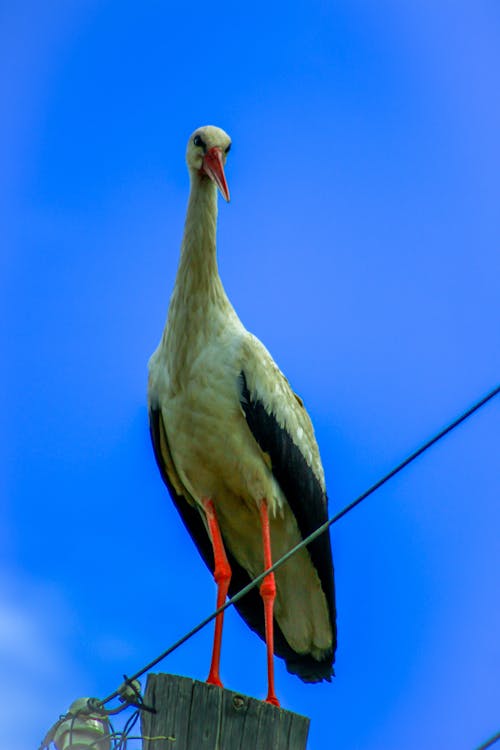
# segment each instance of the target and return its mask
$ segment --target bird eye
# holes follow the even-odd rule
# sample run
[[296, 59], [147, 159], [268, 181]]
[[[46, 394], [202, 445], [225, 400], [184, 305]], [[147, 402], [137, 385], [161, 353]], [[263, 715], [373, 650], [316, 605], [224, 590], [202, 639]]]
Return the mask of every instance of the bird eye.
[[226, 155], [228, 153], [229, 153], [232, 144], [230, 143], [229, 143], [225, 150]]
[[198, 135], [196, 135], [193, 140], [193, 144], [198, 147], [205, 147], [205, 144], [202, 138]]

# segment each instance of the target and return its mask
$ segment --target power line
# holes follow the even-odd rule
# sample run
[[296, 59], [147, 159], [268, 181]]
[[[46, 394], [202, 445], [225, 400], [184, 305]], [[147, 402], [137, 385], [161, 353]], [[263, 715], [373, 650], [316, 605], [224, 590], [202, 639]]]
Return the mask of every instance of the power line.
[[477, 750], [486, 750], [492, 746], [498, 741], [500, 740], [500, 732], [497, 733], [482, 744], [475, 749]]
[[[431, 447], [500, 393], [500, 385], [498, 385], [426, 442], [358, 497], [285, 554], [270, 567], [259, 575], [230, 599], [204, 619], [196, 626], [178, 640], [171, 646], [131, 677], [130, 681], [136, 680], [154, 667], [207, 625], [221, 613], [244, 597], [247, 593], [262, 582], [267, 575], [280, 567], [297, 552], [325, 532], [333, 525], [367, 498]], [[120, 695], [117, 689], [102, 701], [102, 706]]]

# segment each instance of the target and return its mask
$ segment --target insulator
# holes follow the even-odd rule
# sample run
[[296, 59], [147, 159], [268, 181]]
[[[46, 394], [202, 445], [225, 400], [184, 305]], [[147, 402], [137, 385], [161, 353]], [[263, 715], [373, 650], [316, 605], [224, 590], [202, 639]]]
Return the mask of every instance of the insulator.
[[90, 747], [94, 750], [111, 750], [111, 727], [104, 711], [102, 712], [97, 708], [93, 699], [81, 698], [72, 703], [66, 716], [59, 722], [53, 738], [54, 744], [58, 750], [86, 750]]

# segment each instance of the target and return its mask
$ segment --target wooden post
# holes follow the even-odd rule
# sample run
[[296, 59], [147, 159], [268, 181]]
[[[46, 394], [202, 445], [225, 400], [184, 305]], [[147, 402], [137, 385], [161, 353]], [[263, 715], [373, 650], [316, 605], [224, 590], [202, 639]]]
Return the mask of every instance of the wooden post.
[[154, 708], [157, 713], [141, 712], [143, 743], [143, 750], [305, 750], [309, 724], [308, 718], [275, 707], [262, 701], [186, 677], [167, 674], [149, 674], [144, 699], [145, 704]]

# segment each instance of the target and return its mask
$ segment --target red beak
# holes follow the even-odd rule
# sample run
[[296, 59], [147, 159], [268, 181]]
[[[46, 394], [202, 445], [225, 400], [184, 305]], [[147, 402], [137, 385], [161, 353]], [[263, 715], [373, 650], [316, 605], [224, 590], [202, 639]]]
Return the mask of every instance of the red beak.
[[206, 153], [204, 157], [201, 169], [217, 186], [225, 200], [229, 202], [230, 198], [229, 191], [225, 176], [223, 162], [223, 157], [221, 149], [217, 147], [211, 147]]

